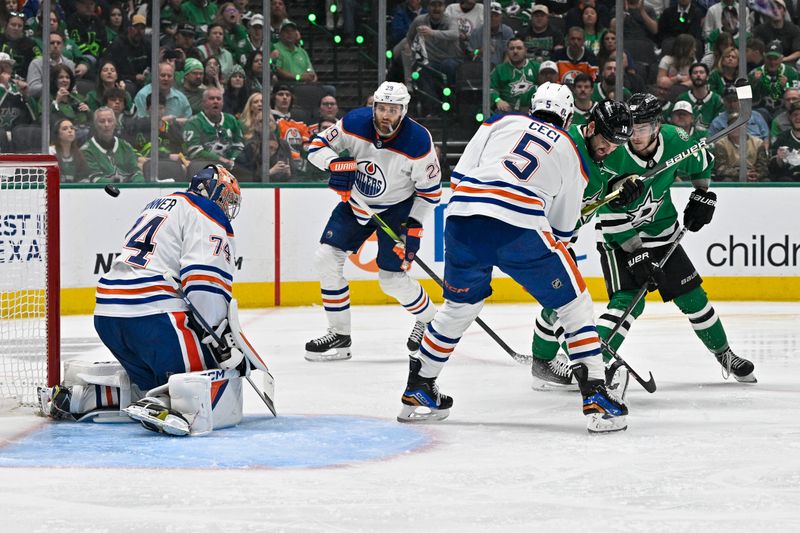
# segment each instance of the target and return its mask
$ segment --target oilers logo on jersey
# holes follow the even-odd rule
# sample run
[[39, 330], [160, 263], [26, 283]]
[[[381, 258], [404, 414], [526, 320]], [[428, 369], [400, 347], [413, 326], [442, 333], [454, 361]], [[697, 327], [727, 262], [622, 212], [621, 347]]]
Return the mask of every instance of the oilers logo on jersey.
[[366, 198], [373, 198], [381, 195], [386, 188], [386, 180], [383, 172], [379, 165], [371, 161], [359, 161], [357, 164], [358, 168], [355, 182], [357, 190]]

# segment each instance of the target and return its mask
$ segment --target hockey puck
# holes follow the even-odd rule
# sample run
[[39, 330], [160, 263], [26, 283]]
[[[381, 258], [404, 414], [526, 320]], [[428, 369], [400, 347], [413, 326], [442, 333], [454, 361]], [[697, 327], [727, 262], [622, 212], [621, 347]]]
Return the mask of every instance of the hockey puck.
[[118, 197], [120, 193], [120, 191], [117, 187], [112, 184], [107, 184], [104, 189], [107, 194], [113, 197]]

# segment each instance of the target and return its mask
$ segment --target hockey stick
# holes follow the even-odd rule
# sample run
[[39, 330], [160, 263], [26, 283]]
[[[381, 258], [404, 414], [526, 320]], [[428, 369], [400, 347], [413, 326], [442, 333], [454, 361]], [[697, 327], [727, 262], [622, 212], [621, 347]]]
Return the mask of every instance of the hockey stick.
[[[630, 315], [637, 304], [647, 294], [647, 282], [639, 290], [632, 301], [625, 310], [614, 327], [609, 334], [606, 340], [602, 342], [603, 348], [628, 369], [629, 373], [639, 382], [646, 391], [653, 393], [656, 389], [656, 385], [653, 378], [652, 373], [649, 373], [649, 380], [645, 381], [631, 368], [629, 364], [622, 359], [610, 345], [611, 340], [619, 331], [626, 318]], [[688, 231], [686, 227], [682, 227], [676, 238], [658, 264], [659, 268], [663, 268], [680, 243]]]
[[[644, 181], [653, 177], [665, 170], [674, 166], [680, 162], [717, 141], [748, 122], [752, 112], [752, 92], [750, 87], [744, 79], [740, 78], [736, 83], [736, 89], [741, 112], [737, 120], [712, 136], [701, 139], [698, 143], [669, 159], [655, 166], [640, 176], [638, 179]], [[586, 216], [620, 196], [621, 189], [616, 189], [608, 194], [603, 198], [585, 206], [581, 211], [581, 216]]]
[[[194, 317], [201, 326], [214, 340], [220, 347], [225, 343], [222, 340], [208, 323], [189, 299], [179, 283], [168, 273], [165, 272], [161, 274], [167, 282], [184, 302]], [[252, 387], [274, 416], [277, 416], [273, 398], [259, 388], [252, 380], [249, 375], [242, 375]], [[267, 371], [270, 381], [274, 382], [272, 375]]]
[[[502, 349], [518, 363], [530, 365], [532, 362], [532, 356], [516, 352], [483, 321], [480, 317], [476, 317], [475, 321]], [[357, 195], [354, 192], [351, 197], [358, 207], [366, 212], [381, 228], [387, 235], [399, 245], [404, 246], [403, 242], [394, 230]], [[443, 288], [444, 284], [441, 278], [417, 255], [414, 260], [430, 278], [434, 280], [439, 286]]]

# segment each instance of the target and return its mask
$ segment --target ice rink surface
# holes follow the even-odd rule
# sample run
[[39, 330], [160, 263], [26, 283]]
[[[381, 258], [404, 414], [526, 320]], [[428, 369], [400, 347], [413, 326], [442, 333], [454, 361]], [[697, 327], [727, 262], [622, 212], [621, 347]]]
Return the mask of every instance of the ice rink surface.
[[[591, 437], [586, 431], [578, 393], [531, 391], [529, 369], [517, 364], [474, 324], [467, 332], [439, 379], [441, 390], [455, 398], [450, 418], [441, 424], [409, 427], [395, 422], [407, 373], [406, 337], [413, 321], [399, 306], [353, 308], [353, 360], [334, 363], [308, 363], [303, 358], [303, 343], [325, 332], [325, 319], [321, 308], [290, 308], [242, 311], [243, 328], [268, 361], [276, 379], [279, 419], [272, 419], [254, 394], [245, 386], [245, 422], [238, 428], [216, 432], [213, 438], [166, 438], [132, 425], [59, 425], [19, 412], [0, 416], [0, 531], [84, 532], [383, 531], [683, 531], [800, 532], [800, 303], [715, 303], [735, 352], [754, 361], [759, 384], [747, 385], [721, 379], [720, 368], [674, 306], [650, 303], [620, 352], [636, 370], [653, 373], [659, 389], [651, 396], [632, 381], [628, 395], [631, 412], [628, 432]], [[535, 305], [487, 305], [481, 316], [517, 351], [529, 353]], [[62, 320], [64, 357], [106, 358], [106, 352], [96, 339], [90, 317], [66, 317]]]

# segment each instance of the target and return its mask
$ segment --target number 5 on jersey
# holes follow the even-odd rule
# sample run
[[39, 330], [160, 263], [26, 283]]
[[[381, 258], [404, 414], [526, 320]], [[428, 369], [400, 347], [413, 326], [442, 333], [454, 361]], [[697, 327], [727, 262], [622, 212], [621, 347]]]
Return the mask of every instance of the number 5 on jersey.
[[[507, 158], [503, 161], [503, 165], [518, 181], [528, 182], [539, 166], [539, 161], [537, 156], [530, 150], [538, 146], [544, 149], [545, 153], [549, 153], [553, 146], [548, 142], [530, 133], [525, 133], [512, 151], [512, 153], [522, 157], [526, 161], [520, 162], [515, 158]], [[531, 148], [531, 144], [536, 145]]]
[[125, 260], [126, 263], [143, 268], [145, 268], [149, 262], [150, 258], [156, 247], [155, 236], [159, 228], [166, 218], [162, 216], [156, 216], [140, 225], [145, 217], [140, 217], [134, 224], [132, 228], [128, 233], [129, 238], [123, 248], [137, 251]]

